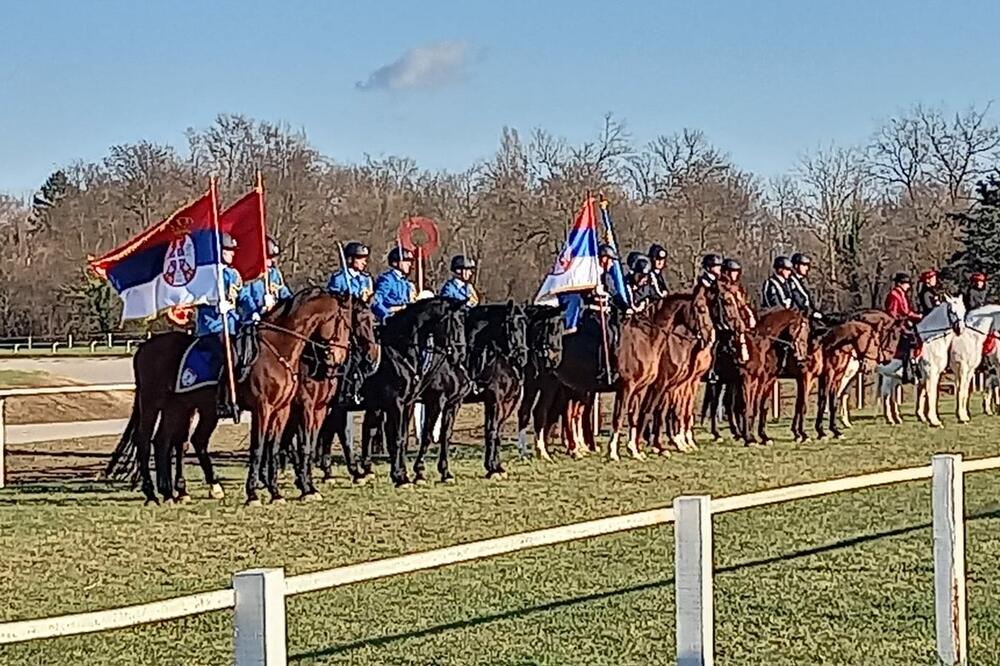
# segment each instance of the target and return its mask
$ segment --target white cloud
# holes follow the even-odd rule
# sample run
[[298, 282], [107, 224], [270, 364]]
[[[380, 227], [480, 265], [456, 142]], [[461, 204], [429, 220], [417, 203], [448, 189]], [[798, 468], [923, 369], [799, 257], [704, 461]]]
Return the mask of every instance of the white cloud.
[[449, 41], [430, 44], [412, 49], [392, 63], [380, 67], [371, 73], [365, 81], [359, 81], [354, 85], [360, 91], [382, 90], [410, 90], [435, 88], [458, 82], [465, 76], [469, 58], [468, 44], [461, 41]]

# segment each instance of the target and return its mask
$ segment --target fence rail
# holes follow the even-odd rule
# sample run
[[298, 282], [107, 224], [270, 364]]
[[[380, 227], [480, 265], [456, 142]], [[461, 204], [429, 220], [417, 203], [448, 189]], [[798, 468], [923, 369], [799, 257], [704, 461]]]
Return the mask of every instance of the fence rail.
[[28, 336], [0, 338], [0, 351], [8, 351], [15, 354], [24, 353], [55, 353], [60, 349], [88, 348], [91, 352], [96, 354], [99, 349], [108, 350], [119, 350], [123, 348], [129, 353], [140, 342], [151, 337], [151, 332], [143, 335], [85, 334], [68, 333], [62, 336]]
[[1000, 468], [1000, 456], [963, 462], [960, 455], [937, 455], [928, 465], [805, 484], [716, 499], [706, 496], [680, 497], [669, 507], [555, 527], [284, 578], [282, 569], [260, 569], [235, 573], [232, 588], [130, 607], [59, 617], [0, 623], [0, 644], [108, 630], [234, 607], [233, 638], [235, 664], [285, 665], [286, 661], [285, 598], [290, 596], [561, 543], [675, 522], [675, 560], [677, 663], [681, 666], [713, 664], [714, 658], [714, 630], [712, 514], [733, 511], [847, 491], [933, 478], [933, 488], [936, 637], [939, 660], [946, 664], [963, 664], [967, 658], [964, 557], [964, 519], [963, 474]]

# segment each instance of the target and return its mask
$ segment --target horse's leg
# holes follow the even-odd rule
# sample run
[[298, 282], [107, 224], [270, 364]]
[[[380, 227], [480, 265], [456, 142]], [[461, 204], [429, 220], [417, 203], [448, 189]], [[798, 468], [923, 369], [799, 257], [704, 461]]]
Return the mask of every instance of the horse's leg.
[[153, 437], [153, 448], [157, 490], [165, 503], [170, 503], [174, 501], [173, 485], [171, 475], [171, 461], [174, 433], [179, 429], [178, 420], [182, 416], [176, 408], [170, 407], [163, 410], [163, 415]]
[[[618, 443], [623, 416], [626, 411], [626, 406], [631, 400], [633, 389], [631, 383], [623, 379], [620, 387], [616, 390], [612, 414], [611, 432], [608, 443], [608, 458], [611, 460], [619, 460], [620, 458], [618, 451], [619, 445]], [[631, 436], [632, 432], [630, 423], [629, 434], [631, 443]]]
[[549, 427], [559, 419], [555, 413], [556, 401], [561, 398], [558, 389], [552, 386], [539, 388], [537, 399], [532, 411], [536, 441], [536, 452], [541, 459], [548, 462], [553, 462], [547, 448], [547, 440], [549, 436]]
[[529, 457], [528, 434], [528, 429], [531, 423], [533, 410], [536, 400], [540, 400], [537, 382], [525, 380], [523, 386], [521, 399], [517, 410], [518, 426], [518, 433], [517, 444], [519, 455], [523, 458]]
[[384, 426], [385, 444], [389, 454], [390, 466], [390, 478], [397, 487], [407, 487], [410, 483], [405, 465], [405, 455], [404, 446], [406, 438], [406, 430], [412, 417], [412, 409], [407, 408], [398, 398], [396, 403], [387, 406], [383, 413], [384, 419]]
[[720, 382], [706, 383], [701, 416], [703, 422], [707, 410], [712, 437], [712, 441], [716, 443], [721, 442], [722, 438], [718, 426], [718, 422], [719, 408], [723, 398], [723, 384]]
[[363, 477], [367, 477], [373, 475], [372, 452], [371, 442], [373, 438], [379, 430], [384, 430], [384, 411], [370, 408], [364, 412], [362, 427], [362, 432], [361, 453], [359, 462], [360, 472]]
[[[766, 432], [766, 428], [768, 407], [768, 401], [765, 396], [771, 395], [771, 390], [764, 392], [758, 401], [757, 410], [757, 432], [761, 445], [767, 445], [772, 442]], [[773, 384], [769, 383], [768, 389], [772, 388]]]
[[449, 459], [451, 441], [458, 412], [466, 394], [456, 394], [450, 403], [446, 403], [441, 413], [441, 419], [439, 435], [438, 470], [442, 483], [451, 483], [454, 479], [454, 475], [450, 472]]
[[933, 427], [940, 427], [943, 425], [939, 418], [938, 409], [938, 394], [940, 378], [943, 369], [939, 369], [935, 367], [930, 369], [927, 374], [925, 387], [928, 423]]
[[175, 459], [174, 494], [176, 500], [185, 503], [191, 501], [186, 485], [186, 480], [184, 476], [184, 458], [188, 435], [189, 427], [178, 428], [174, 431], [170, 445], [173, 450], [176, 457]]
[[[339, 407], [331, 407], [326, 412], [317, 435], [317, 448], [319, 456], [319, 466], [323, 474], [323, 482], [329, 482], [333, 479], [332, 448], [334, 436], [340, 436], [343, 445], [344, 441], [344, 430], [346, 423], [344, 416], [348, 413]], [[349, 464], [350, 457], [345, 456], [345, 462]]]
[[414, 482], [420, 484], [426, 481], [424, 473], [425, 467], [424, 459], [433, 437], [434, 426], [442, 413], [444, 400], [443, 393], [436, 391], [427, 391], [420, 397], [424, 407], [424, 414], [420, 429], [418, 433], [419, 444], [414, 464]]
[[224, 492], [215, 473], [208, 451], [208, 447], [211, 435], [217, 426], [218, 420], [217, 407], [214, 400], [205, 405], [198, 406], [198, 422], [191, 437], [192, 446], [196, 454], [206, 482], [210, 489], [209, 494], [212, 499], [224, 499]]
[[956, 416], [959, 423], [967, 423], [971, 420], [968, 406], [969, 402], [971, 385], [973, 377], [972, 365], [970, 369], [970, 364], [961, 361], [955, 364], [957, 366], [954, 371], [956, 387]]
[[[268, 469], [267, 480], [267, 488], [271, 496], [271, 503], [284, 503], [284, 498], [281, 493], [278, 477], [278, 463], [279, 439], [281, 435], [287, 428], [291, 413], [291, 405], [287, 404], [280, 408], [272, 411], [271, 421], [266, 432], [266, 450], [269, 454], [270, 465]], [[298, 454], [296, 448], [293, 465], [297, 477], [304, 478], [303, 468], [307, 466], [308, 461]]]
[[[814, 424], [818, 439], [824, 439], [826, 434], [823, 425], [826, 407], [829, 403], [830, 376], [831, 372], [829, 367], [825, 367], [818, 377], [817, 388], [817, 410]], [[831, 426], [835, 416], [830, 414]]]
[[268, 415], [266, 408], [259, 408], [253, 412], [251, 427], [251, 437], [248, 461], [247, 478], [245, 484], [246, 506], [260, 506], [261, 503], [257, 493], [257, 486], [261, 472], [263, 452], [264, 434], [265, 421]]

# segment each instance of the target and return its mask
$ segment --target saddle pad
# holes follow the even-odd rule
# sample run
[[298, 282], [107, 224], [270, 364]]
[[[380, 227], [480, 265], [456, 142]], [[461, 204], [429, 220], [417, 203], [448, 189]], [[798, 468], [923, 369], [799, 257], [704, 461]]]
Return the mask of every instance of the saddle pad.
[[992, 331], [984, 340], [982, 352], [985, 357], [991, 354], [996, 350], [997, 344], [997, 340], [1000, 335], [996, 331]]
[[185, 351], [180, 363], [176, 380], [175, 393], [184, 393], [196, 390], [204, 387], [218, 384], [223, 368], [223, 353], [222, 342], [219, 336], [209, 335], [195, 338]]

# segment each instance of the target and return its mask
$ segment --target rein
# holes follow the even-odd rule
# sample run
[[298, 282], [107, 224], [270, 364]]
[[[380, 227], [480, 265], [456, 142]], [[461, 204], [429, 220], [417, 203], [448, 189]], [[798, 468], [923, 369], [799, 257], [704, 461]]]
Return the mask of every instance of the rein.
[[261, 321], [257, 323], [257, 326], [266, 330], [270, 330], [284, 334], [304, 342], [314, 347], [317, 347], [325, 350], [330, 347], [340, 348], [345, 350], [349, 350], [350, 345], [329, 341], [324, 344], [316, 341], [308, 337], [293, 330], [268, 322]]

